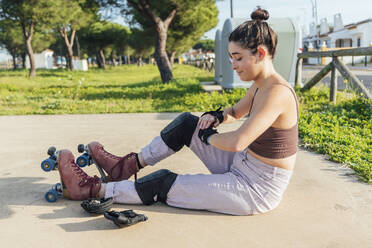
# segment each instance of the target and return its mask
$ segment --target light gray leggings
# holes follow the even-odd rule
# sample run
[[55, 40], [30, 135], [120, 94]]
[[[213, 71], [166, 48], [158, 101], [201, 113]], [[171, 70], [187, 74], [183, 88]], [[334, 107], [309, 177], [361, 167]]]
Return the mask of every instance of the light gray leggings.
[[[208, 168], [211, 174], [182, 175], [178, 175], [168, 194], [166, 203], [171, 206], [190, 209], [208, 210], [210, 211], [235, 215], [251, 215], [266, 212], [273, 209], [278, 206], [293, 172], [266, 164], [251, 156], [246, 150], [236, 153], [219, 150], [211, 145], [204, 145], [197, 136], [199, 128], [196, 128], [191, 141], [190, 148]], [[105, 197], [113, 197], [115, 203], [132, 204], [143, 204], [134, 188], [134, 181], [124, 180], [119, 182], [112, 182], [107, 184], [106, 188]], [[160, 136], [157, 136], [146, 146], [142, 150], [142, 154], [147, 165], [154, 165], [158, 162], [175, 153], [163, 141]]]

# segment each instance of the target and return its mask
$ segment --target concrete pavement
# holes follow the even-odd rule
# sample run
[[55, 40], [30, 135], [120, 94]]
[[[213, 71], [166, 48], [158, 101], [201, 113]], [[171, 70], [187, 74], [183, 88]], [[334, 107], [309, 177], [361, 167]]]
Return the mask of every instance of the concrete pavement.
[[[80, 202], [61, 199], [54, 203], [49, 203], [44, 200], [44, 193], [60, 178], [57, 171], [46, 173], [40, 169], [40, 162], [47, 157], [46, 152], [49, 146], [53, 145], [60, 149], [67, 148], [78, 154], [76, 148], [78, 144], [97, 140], [103, 143], [107, 150], [119, 155], [132, 151], [137, 151], [159, 133], [161, 129], [177, 115], [173, 113], [158, 114], [65, 115], [49, 116], [0, 116], [0, 135], [1, 139], [0, 156], [1, 167], [0, 176], [0, 233], [1, 247], [136, 247], [297, 247], [372, 247], [372, 186], [358, 181], [351, 170], [326, 160], [320, 155], [305, 151], [299, 151], [295, 172], [281, 205], [276, 209], [266, 214], [254, 216], [233, 216], [174, 208], [159, 204], [152, 206], [128, 205], [115, 205], [113, 209], [119, 210], [132, 209], [149, 217], [148, 221], [127, 228], [119, 229], [102, 216], [89, 216], [80, 206]], [[178, 173], [208, 173], [201, 162], [186, 148], [175, 155], [163, 161], [154, 167], [149, 167], [140, 172], [140, 176], [162, 168], [166, 168]], [[241, 122], [221, 126], [220, 131], [234, 130]], [[90, 175], [98, 174], [97, 170], [92, 166], [84, 169]]]

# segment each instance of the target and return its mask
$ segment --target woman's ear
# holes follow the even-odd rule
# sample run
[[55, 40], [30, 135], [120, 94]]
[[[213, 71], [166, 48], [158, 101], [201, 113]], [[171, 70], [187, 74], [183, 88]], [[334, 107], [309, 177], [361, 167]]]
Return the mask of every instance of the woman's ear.
[[256, 53], [258, 57], [258, 61], [262, 61], [267, 55], [267, 50], [262, 46], [258, 46], [257, 51], [257, 53]]

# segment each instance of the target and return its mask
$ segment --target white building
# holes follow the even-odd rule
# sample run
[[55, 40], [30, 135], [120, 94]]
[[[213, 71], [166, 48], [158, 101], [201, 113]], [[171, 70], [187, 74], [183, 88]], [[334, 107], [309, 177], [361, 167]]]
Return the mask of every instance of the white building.
[[[53, 53], [55, 52], [49, 49], [47, 49], [42, 52], [43, 53], [35, 54], [34, 53], [35, 65], [36, 69], [42, 68], [45, 69], [53, 69], [53, 64], [54, 66], [53, 59]], [[29, 69], [30, 67], [30, 61], [28, 56], [26, 56], [26, 68]]]
[[[316, 29], [314, 23], [310, 24], [310, 34], [303, 38], [303, 51], [307, 51], [311, 48], [315, 49], [319, 49], [325, 44], [328, 49], [350, 47], [348, 48], [367, 47], [372, 44], [372, 18], [355, 23], [349, 24], [344, 26], [342, 20], [341, 14], [336, 14], [334, 17], [333, 27], [329, 25], [326, 18], [322, 19], [319, 26]], [[363, 62], [366, 58], [363, 56], [358, 57], [343, 57], [343, 61], [346, 63], [356, 62]], [[320, 60], [316, 58], [309, 59], [310, 64], [318, 63]]]
[[372, 18], [368, 19], [360, 22], [347, 25], [343, 28], [332, 32], [333, 33], [327, 33], [330, 41], [330, 47], [334, 48], [337, 47], [368, 47], [372, 42]]

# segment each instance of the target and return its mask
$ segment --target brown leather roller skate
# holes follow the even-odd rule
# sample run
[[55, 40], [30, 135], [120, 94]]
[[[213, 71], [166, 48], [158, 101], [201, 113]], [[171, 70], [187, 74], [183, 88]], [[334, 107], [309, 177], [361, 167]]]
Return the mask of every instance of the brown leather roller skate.
[[58, 169], [60, 174], [62, 185], [62, 192], [63, 196], [69, 199], [74, 200], [83, 200], [91, 198], [97, 198], [99, 191], [101, 187], [101, 182], [100, 178], [96, 176], [92, 177], [86, 174], [75, 162], [73, 154], [68, 150], [60, 150], [58, 158]]
[[136, 173], [139, 171], [140, 167], [137, 161], [137, 153], [130, 153], [123, 157], [116, 156], [106, 151], [100, 143], [96, 142], [92, 142], [87, 145], [87, 151], [96, 165], [100, 167], [108, 174], [107, 181], [116, 181], [127, 180], [134, 174], [136, 179], [137, 177]]

